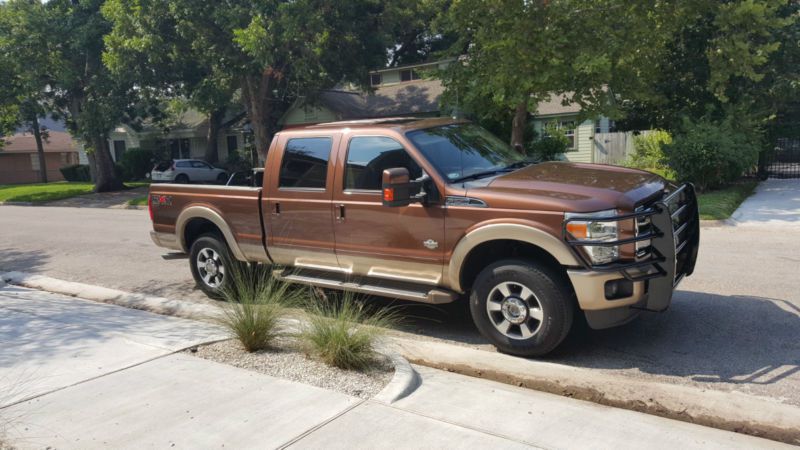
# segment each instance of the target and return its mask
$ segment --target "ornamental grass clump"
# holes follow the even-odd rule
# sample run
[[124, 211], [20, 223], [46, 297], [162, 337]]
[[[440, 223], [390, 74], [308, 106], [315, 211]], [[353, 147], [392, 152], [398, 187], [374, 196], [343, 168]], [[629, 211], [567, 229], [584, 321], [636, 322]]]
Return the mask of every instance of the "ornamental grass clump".
[[332, 298], [325, 301], [320, 300], [310, 306], [310, 316], [302, 331], [301, 336], [309, 354], [332, 366], [347, 370], [364, 370], [378, 362], [375, 345], [379, 337], [385, 334], [387, 328], [396, 326], [400, 318], [393, 308], [372, 309], [367, 307], [351, 293], [345, 293], [337, 298]]
[[246, 351], [253, 352], [268, 348], [274, 339], [283, 334], [281, 319], [286, 315], [288, 307], [299, 303], [301, 291], [291, 289], [289, 285], [276, 280], [272, 275], [269, 267], [256, 266], [238, 268], [232, 271], [230, 285], [223, 293], [223, 298], [228, 302], [223, 308], [223, 314], [218, 320], [221, 325], [227, 329], [231, 336], [240, 341]]

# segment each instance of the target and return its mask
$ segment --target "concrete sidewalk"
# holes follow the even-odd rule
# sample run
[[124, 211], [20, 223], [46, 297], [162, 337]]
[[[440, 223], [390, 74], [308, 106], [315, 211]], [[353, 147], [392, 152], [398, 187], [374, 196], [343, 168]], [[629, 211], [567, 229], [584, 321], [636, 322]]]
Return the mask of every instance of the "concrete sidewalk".
[[732, 216], [732, 221], [738, 225], [755, 226], [776, 225], [800, 228], [800, 179], [769, 179], [760, 183], [752, 196], [745, 200]]
[[[173, 352], [219, 336], [219, 330], [212, 325], [13, 287], [0, 288], [0, 383], [14, 383], [13, 391], [0, 400], [0, 417], [13, 420], [7, 433], [12, 445], [21, 449], [50, 447], [64, 449], [168, 447], [181, 448], [455, 448], [467, 447], [540, 448], [780, 448], [781, 444], [760, 439], [430, 369], [417, 368], [423, 383], [410, 395], [391, 404], [360, 400], [349, 396]], [[0, 387], [7, 395], [10, 385]]]

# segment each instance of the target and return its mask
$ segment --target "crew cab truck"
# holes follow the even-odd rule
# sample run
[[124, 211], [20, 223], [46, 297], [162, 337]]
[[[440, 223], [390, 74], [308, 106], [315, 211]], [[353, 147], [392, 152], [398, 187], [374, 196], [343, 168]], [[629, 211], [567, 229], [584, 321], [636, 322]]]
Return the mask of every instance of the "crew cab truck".
[[663, 311], [669, 306], [675, 285], [693, 272], [699, 244], [699, 224], [695, 191], [690, 183], [678, 187], [651, 173], [614, 166], [528, 160], [493, 135], [469, 122], [446, 119], [397, 118], [321, 124], [277, 132], [267, 154], [262, 187], [151, 185], [149, 198], [153, 241], [160, 246], [189, 254], [190, 269], [199, 287], [211, 296], [218, 296], [229, 281], [233, 265], [248, 262], [274, 265], [278, 277], [289, 282], [435, 304], [468, 300], [473, 320], [482, 334], [502, 352], [524, 356], [541, 356], [553, 350], [566, 336], [577, 314], [584, 314], [591, 328], [605, 328], [626, 323], [643, 311]]

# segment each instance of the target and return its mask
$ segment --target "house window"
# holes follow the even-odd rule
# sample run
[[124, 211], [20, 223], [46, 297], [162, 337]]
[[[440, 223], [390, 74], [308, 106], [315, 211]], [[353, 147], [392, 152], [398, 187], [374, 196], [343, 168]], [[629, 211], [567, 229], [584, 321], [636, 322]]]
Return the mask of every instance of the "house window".
[[545, 125], [542, 131], [543, 133], [543, 137], [548, 137], [547, 127], [554, 127], [558, 130], [562, 131], [569, 142], [568, 146], [568, 150], [575, 149], [575, 136], [576, 132], [575, 125], [574, 121], [554, 121]]
[[382, 75], [379, 73], [375, 73], [370, 75], [370, 84], [373, 86], [377, 86], [381, 84], [382, 82]]
[[400, 73], [401, 81], [404, 82], [416, 80], [419, 80], [420, 78], [419, 74], [414, 70], [412, 69], [407, 69], [405, 70], [401, 70]]
[[602, 127], [602, 120], [600, 119], [596, 119], [595, 122], [595, 133], [601, 133], [603, 132]]
[[122, 155], [125, 151], [126, 149], [126, 145], [124, 140], [115, 140], [113, 142], [114, 156], [114, 160], [117, 162], [121, 161], [122, 157]]
[[238, 149], [238, 143], [237, 136], [235, 135], [229, 135], [231, 136], [227, 136], [226, 141], [228, 154], [232, 154], [234, 152]]
[[169, 140], [171, 157], [174, 159], [187, 159], [191, 157], [190, 144], [190, 140], [185, 138], [183, 139], [173, 139]]
[[34, 153], [31, 153], [30, 156], [31, 166], [33, 171], [39, 171], [39, 158], [38, 154]]

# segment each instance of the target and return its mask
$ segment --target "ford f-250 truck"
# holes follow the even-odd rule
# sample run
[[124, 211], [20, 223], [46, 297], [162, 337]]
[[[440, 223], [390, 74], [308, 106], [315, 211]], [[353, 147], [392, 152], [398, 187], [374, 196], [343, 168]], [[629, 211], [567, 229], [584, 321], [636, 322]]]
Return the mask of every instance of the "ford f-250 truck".
[[591, 328], [606, 328], [628, 322], [642, 311], [663, 311], [669, 306], [676, 284], [693, 272], [699, 245], [699, 221], [693, 185], [674, 186], [655, 174], [627, 168], [587, 164], [531, 161], [480, 127], [462, 120], [397, 118], [321, 124], [277, 132], [267, 154], [261, 187], [203, 186], [161, 184], [150, 187], [149, 204], [153, 226], [152, 239], [157, 245], [189, 254], [190, 270], [201, 290], [217, 297], [229, 281], [233, 265], [243, 262], [275, 264], [277, 276], [289, 282], [436, 304], [468, 299], [476, 328], [501, 351], [526, 357], [549, 353], [566, 337], [576, 314], [583, 313]]

